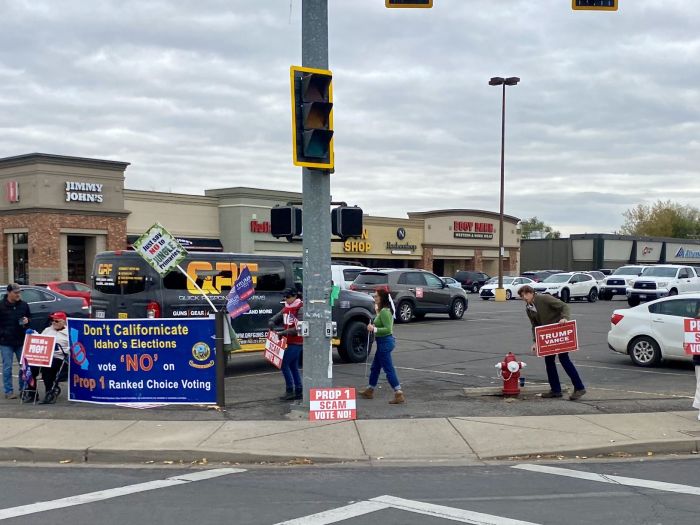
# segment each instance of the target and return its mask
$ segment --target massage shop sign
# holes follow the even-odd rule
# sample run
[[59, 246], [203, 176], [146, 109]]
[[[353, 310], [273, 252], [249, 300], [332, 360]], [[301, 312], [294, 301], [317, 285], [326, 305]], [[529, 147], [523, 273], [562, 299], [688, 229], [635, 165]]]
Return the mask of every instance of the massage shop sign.
[[69, 334], [71, 360], [69, 378], [69, 400], [74, 401], [100, 403], [179, 403], [216, 404], [215, 373], [215, 327], [213, 319], [190, 318], [186, 319], [136, 319], [130, 320], [70, 319]]

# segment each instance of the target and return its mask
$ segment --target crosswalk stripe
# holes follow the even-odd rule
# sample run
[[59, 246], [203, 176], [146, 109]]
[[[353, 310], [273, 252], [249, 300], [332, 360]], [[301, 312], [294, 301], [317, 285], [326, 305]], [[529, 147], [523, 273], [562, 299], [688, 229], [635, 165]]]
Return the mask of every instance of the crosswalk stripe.
[[513, 465], [513, 468], [534, 472], [563, 476], [586, 480], [641, 488], [645, 488], [669, 492], [693, 495], [700, 495], [700, 487], [664, 482], [619, 476], [593, 473], [543, 465], [527, 464]]
[[220, 468], [183, 474], [159, 480], [152, 481], [89, 493], [58, 499], [9, 508], [0, 509], [0, 520], [10, 519], [15, 517], [38, 513], [56, 509], [85, 504], [141, 492], [176, 486], [231, 474], [245, 472], [245, 469], [227, 468]]

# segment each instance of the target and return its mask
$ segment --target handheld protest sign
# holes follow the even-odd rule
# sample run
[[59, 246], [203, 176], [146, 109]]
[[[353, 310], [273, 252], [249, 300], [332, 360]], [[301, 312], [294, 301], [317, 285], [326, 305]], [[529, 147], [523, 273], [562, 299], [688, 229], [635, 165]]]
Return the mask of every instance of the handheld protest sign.
[[536, 327], [535, 329], [536, 349], [536, 355], [540, 357], [579, 350], [578, 349], [578, 342], [576, 320], [563, 323], [558, 323]]

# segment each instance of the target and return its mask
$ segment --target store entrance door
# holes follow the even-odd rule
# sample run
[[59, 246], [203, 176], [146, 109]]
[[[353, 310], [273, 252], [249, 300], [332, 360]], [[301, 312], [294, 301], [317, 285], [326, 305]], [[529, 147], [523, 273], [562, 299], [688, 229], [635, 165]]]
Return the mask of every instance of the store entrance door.
[[86, 283], [87, 281], [86, 266], [86, 241], [87, 237], [83, 236], [69, 236], [67, 237], [68, 251], [67, 261], [68, 265], [68, 280]]

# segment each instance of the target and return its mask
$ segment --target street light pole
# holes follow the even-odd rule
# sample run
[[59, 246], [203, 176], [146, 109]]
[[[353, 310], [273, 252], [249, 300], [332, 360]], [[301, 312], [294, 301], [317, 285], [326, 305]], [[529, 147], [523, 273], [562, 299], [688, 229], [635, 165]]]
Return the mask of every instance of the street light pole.
[[504, 176], [505, 124], [506, 88], [507, 85], [515, 85], [520, 81], [520, 77], [510, 77], [506, 78], [500, 77], [494, 77], [489, 80], [489, 85], [495, 86], [502, 85], [502, 115], [501, 138], [501, 153], [500, 176], [500, 200], [499, 223], [499, 243], [498, 266], [498, 287], [495, 298], [498, 302], [506, 299], [503, 287], [503, 267], [504, 245], [504, 194], [505, 180]]

